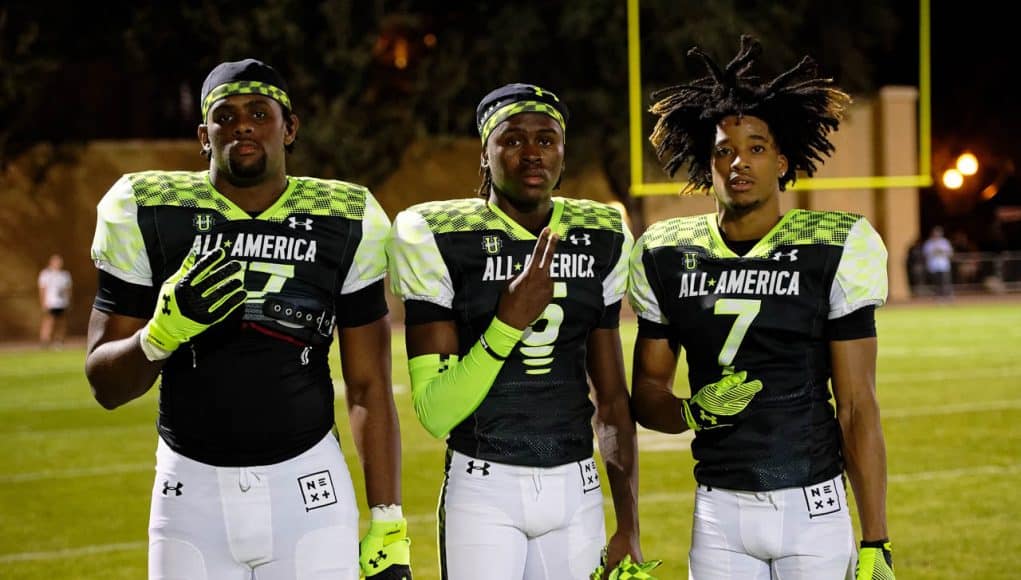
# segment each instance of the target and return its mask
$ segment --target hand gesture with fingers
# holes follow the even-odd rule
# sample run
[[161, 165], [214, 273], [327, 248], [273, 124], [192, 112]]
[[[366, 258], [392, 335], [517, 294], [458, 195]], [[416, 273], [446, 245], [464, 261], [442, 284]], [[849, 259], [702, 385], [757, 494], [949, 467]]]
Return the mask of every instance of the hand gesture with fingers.
[[518, 329], [524, 329], [539, 317], [553, 297], [553, 280], [550, 275], [550, 267], [559, 237], [547, 227], [542, 230], [534, 247], [530, 260], [523, 270], [502, 292], [497, 309], [497, 317], [506, 324]]

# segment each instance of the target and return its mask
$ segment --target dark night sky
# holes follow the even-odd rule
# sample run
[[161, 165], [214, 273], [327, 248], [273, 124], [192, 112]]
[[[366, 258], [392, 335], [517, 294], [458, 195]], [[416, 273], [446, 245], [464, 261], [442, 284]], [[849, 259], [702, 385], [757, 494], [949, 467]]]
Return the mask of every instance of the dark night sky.
[[1007, 86], [1016, 83], [1018, 43], [1021, 34], [1016, 28], [1016, 19], [1005, 17], [1001, 8], [986, 0], [974, 0], [951, 7], [944, 3], [934, 2], [932, 33], [933, 132], [934, 150], [942, 143], [962, 148], [973, 147], [978, 151], [1019, 160], [1018, 134], [1021, 129], [1021, 121], [1016, 102], [1016, 92]]

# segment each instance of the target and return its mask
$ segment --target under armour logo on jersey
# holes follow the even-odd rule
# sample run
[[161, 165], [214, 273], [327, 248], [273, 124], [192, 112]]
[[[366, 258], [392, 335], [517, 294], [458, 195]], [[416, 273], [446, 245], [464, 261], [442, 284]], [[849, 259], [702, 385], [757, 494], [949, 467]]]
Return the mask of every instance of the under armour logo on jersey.
[[482, 462], [482, 466], [476, 466], [474, 460], [469, 460], [467, 464], [467, 468], [466, 473], [471, 474], [476, 470], [482, 471], [482, 476], [486, 476], [490, 475], [489, 469], [490, 465], [488, 462]]
[[176, 486], [171, 486], [166, 479], [163, 483], [163, 487], [162, 494], [166, 496], [168, 495], [170, 491], [174, 491], [176, 496], [180, 496], [184, 493], [180, 490], [183, 488], [183, 482], [178, 481]]
[[587, 246], [591, 245], [591, 239], [589, 233], [585, 233], [580, 235], [571, 234], [568, 238], [571, 243], [575, 245], [583, 245]]
[[496, 235], [487, 235], [482, 238], [483, 249], [487, 255], [495, 255], [499, 254], [502, 248], [502, 239]]
[[312, 229], [313, 220], [310, 218], [303, 220], [299, 220], [292, 216], [288, 218], [288, 224], [291, 229], [297, 229], [299, 225], [307, 231], [313, 230]]
[[167, 314], [171, 314], [172, 312], [170, 308], [170, 300], [171, 298], [169, 294], [162, 297], [163, 303], [162, 313]]
[[797, 257], [798, 249], [795, 248], [786, 253], [779, 251], [775, 252], [771, 258], [775, 261], [780, 261], [784, 257], [788, 258], [792, 262], [797, 261]]

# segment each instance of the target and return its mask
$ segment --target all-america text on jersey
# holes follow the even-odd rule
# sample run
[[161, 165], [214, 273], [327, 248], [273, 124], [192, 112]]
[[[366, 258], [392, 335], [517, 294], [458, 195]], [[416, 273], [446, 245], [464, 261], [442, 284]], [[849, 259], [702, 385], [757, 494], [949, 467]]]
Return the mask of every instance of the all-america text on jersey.
[[231, 258], [254, 258], [315, 263], [317, 248], [317, 240], [281, 235], [271, 235], [240, 232], [231, 239], [230, 234], [226, 236], [222, 233], [196, 235], [191, 249], [201, 254], [209, 253], [219, 247], [223, 247]]

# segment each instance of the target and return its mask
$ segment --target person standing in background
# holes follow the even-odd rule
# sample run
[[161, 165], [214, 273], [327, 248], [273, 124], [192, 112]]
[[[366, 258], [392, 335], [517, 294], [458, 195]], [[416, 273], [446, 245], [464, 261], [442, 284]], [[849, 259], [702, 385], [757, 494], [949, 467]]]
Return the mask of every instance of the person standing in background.
[[929, 237], [923, 245], [922, 250], [925, 260], [926, 269], [929, 277], [929, 282], [934, 288], [937, 296], [948, 301], [953, 296], [951, 258], [954, 252], [953, 247], [949, 241], [944, 235], [944, 231], [941, 226], [937, 226], [932, 229]]
[[42, 317], [39, 336], [42, 347], [58, 346], [62, 345], [66, 335], [66, 313], [70, 303], [72, 288], [72, 278], [69, 272], [64, 269], [64, 262], [61, 254], [53, 254], [49, 259], [48, 265], [38, 275], [38, 284], [40, 304], [42, 311]]

